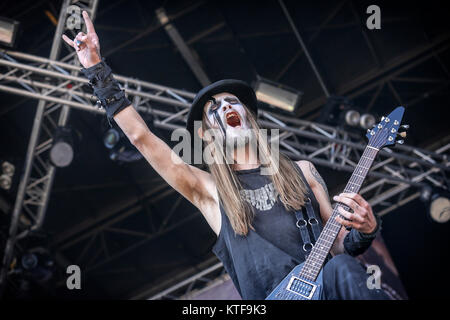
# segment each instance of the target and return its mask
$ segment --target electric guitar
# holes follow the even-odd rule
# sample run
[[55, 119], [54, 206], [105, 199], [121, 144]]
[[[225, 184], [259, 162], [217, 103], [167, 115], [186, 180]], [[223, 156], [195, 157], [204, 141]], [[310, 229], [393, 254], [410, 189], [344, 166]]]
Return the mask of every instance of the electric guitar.
[[[339, 205], [348, 211], [349, 207], [338, 202], [324, 227], [320, 235], [305, 261], [294, 268], [266, 298], [266, 300], [320, 300], [322, 297], [323, 284], [322, 279], [322, 267], [327, 256], [342, 226], [335, 218], [340, 215], [338, 211]], [[365, 178], [379, 150], [386, 146], [393, 145], [397, 142], [402, 144], [403, 140], [396, 141], [397, 136], [404, 138], [406, 134], [407, 125], [400, 125], [404, 112], [404, 107], [399, 106], [386, 117], [382, 117], [381, 122], [367, 131], [368, 144], [365, 149], [361, 158], [346, 186], [344, 192], [349, 193], [351, 192], [358, 193]]]

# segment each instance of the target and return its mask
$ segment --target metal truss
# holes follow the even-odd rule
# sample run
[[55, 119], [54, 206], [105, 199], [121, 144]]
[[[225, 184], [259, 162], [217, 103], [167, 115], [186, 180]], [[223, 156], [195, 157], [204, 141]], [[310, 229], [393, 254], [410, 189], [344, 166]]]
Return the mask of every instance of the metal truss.
[[[54, 132], [57, 127], [64, 127], [68, 121], [70, 109], [64, 101], [71, 101], [73, 97], [58, 90], [69, 85], [70, 81], [59, 80], [54, 82], [49, 81], [46, 87], [40, 87], [41, 93], [54, 96], [56, 100], [52, 101], [41, 99], [38, 103], [28, 146], [25, 164], [24, 173], [21, 179], [12, 215], [8, 238], [4, 253], [1, 269], [0, 280], [0, 297], [6, 285], [7, 274], [17, 240], [26, 236], [30, 231], [39, 229], [43, 222], [55, 173], [55, 168], [49, 161], [48, 153], [52, 145]], [[71, 32], [74, 37], [74, 28], [81, 28], [81, 11], [85, 10], [94, 19], [98, 4], [98, 0], [65, 0], [62, 5], [56, 30], [53, 40], [49, 59], [64, 61], [75, 66], [80, 64], [74, 52], [66, 56], [61, 56], [61, 36], [66, 31]], [[8, 67], [8, 71], [0, 75], [1, 81], [12, 81], [9, 77], [18, 78], [14, 80], [30, 92], [35, 92], [36, 88], [32, 83], [32, 72]], [[53, 66], [40, 63], [32, 67], [50, 72], [54, 71], [76, 77], [80, 70], [65, 71]], [[3, 55], [6, 61], [15, 62], [15, 58]]]
[[[80, 68], [73, 53], [62, 58], [58, 56], [62, 28], [59, 24], [54, 41], [54, 49], [49, 59], [18, 52], [6, 51], [0, 53], [0, 91], [40, 100], [37, 111], [27, 153], [25, 172], [20, 185], [12, 218], [20, 221], [18, 238], [25, 237], [30, 230], [38, 229], [42, 223], [49, 199], [55, 168], [49, 164], [48, 153], [52, 143], [52, 131], [58, 125], [66, 125], [70, 108], [104, 115], [104, 110], [94, 108], [95, 100], [85, 78], [78, 75]], [[176, 212], [179, 200], [175, 202], [165, 220], [156, 222], [150, 234], [120, 227], [120, 223], [144, 208], [149, 197], [155, 202], [173, 193], [173, 189], [164, 190], [167, 185], [160, 179], [160, 185], [144, 194], [144, 199], [133, 199], [113, 210], [106, 210], [98, 215], [94, 221], [85, 222], [56, 236], [53, 246], [59, 250], [59, 260], [61, 265], [69, 264], [65, 256], [84, 265], [86, 271], [92, 271], [106, 264], [189, 220], [199, 216], [198, 211], [184, 220], [170, 219]], [[405, 145], [381, 150], [361, 191], [379, 214], [382, 215], [418, 197], [420, 187], [427, 183], [444, 188], [448, 188], [449, 154], [450, 143], [436, 147], [422, 149]], [[301, 120], [267, 111], [261, 111], [258, 120], [262, 127], [279, 130], [280, 150], [295, 160], [306, 159], [317, 165], [351, 173], [365, 147], [361, 135], [310, 121]], [[187, 113], [195, 94], [189, 92], [119, 75], [115, 75], [139, 113], [152, 115], [153, 126], [170, 131], [185, 127]], [[352, 99], [376, 90], [366, 110], [372, 108], [385, 84], [400, 103], [410, 107], [418, 102], [426, 93], [420, 93], [415, 100], [404, 103], [392, 83], [396, 81], [428, 81], [419, 77], [414, 79], [403, 75], [425, 61], [435, 58], [449, 47], [448, 37], [438, 39], [426, 46], [407, 53], [399, 59], [387, 63], [376, 72], [371, 71], [350, 83], [344, 84], [337, 90], [337, 94], [348, 94]], [[105, 237], [106, 233], [119, 233], [130, 240], [114, 249]], [[96, 2], [65, 1], [65, 7], [71, 2], [85, 8], [93, 16], [95, 12]], [[320, 98], [304, 106], [304, 114], [315, 109], [326, 101]], [[447, 82], [437, 83], [436, 89], [426, 94], [432, 94], [449, 86]], [[66, 16], [60, 16], [60, 23], [66, 20]], [[90, 251], [97, 247], [96, 253]], [[63, 6], [62, 15], [66, 12]]]
[[[381, 150], [361, 192], [379, 214], [384, 214], [418, 197], [418, 190], [426, 181], [433, 185], [446, 188], [447, 184], [446, 176], [449, 170], [448, 152], [449, 144], [432, 151], [404, 145]], [[105, 113], [93, 106], [95, 100], [88, 88], [86, 79], [75, 74], [79, 70], [79, 66], [60, 61], [38, 57], [22, 53], [9, 51], [2, 54], [0, 61], [0, 90], [11, 93], [42, 100], [55, 108], [62, 105], [77, 109], [94, 113]], [[363, 133], [357, 134], [334, 127], [281, 115], [266, 111], [261, 111], [258, 120], [262, 127], [279, 130], [280, 150], [295, 160], [306, 159], [317, 165], [351, 173], [365, 147], [362, 137]], [[103, 219], [89, 225], [83, 224], [65, 232], [56, 238], [54, 245], [59, 248], [62, 257], [64, 252], [71, 256], [69, 252], [73, 246], [82, 246], [80, 257], [87, 270], [93, 270], [111, 261], [138, 246], [146, 243], [158, 235], [177, 226], [170, 224], [170, 215], [163, 227], [156, 228], [157, 232], [143, 235], [136, 231], [111, 226], [137, 212], [139, 206], [121, 212], [113, 211], [100, 215]], [[142, 114], [152, 114], [154, 126], [171, 131], [185, 126], [186, 116], [191, 102], [195, 94], [127, 77], [116, 75], [116, 77], [126, 91], [135, 108]], [[37, 194], [48, 201], [50, 186], [43, 190], [39, 185], [48, 175], [40, 179], [28, 179], [24, 194], [31, 194], [30, 199], [23, 199], [22, 205], [26, 213], [30, 213], [31, 203], [40, 210], [40, 214], [31, 216], [38, 217], [33, 225], [38, 225], [42, 219], [45, 206], [39, 205]], [[105, 232], [114, 232], [132, 237], [136, 243], [127, 249], [112, 251], [105, 239]], [[40, 164], [49, 164], [44, 152], [52, 145], [50, 139], [37, 145], [38, 149], [34, 153]], [[93, 256], [85, 255], [91, 248], [102, 248]], [[90, 257], [89, 261], [83, 261], [83, 257]], [[39, 187], [38, 191], [30, 192]]]

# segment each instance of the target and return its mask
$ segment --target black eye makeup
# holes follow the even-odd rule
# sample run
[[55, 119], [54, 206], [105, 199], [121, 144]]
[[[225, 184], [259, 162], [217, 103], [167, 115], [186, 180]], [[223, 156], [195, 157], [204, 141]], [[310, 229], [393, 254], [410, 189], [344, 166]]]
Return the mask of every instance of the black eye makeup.
[[[208, 109], [208, 114], [211, 115], [220, 105], [220, 100], [219, 102], [214, 98], [208, 101], [211, 102], [211, 106]], [[234, 97], [225, 97], [223, 100], [233, 105], [240, 104], [242, 103], [236, 98]]]
[[240, 104], [240, 102], [237, 98], [231, 97], [227, 97], [223, 99], [225, 100], [223, 101], [225, 101], [231, 104]]

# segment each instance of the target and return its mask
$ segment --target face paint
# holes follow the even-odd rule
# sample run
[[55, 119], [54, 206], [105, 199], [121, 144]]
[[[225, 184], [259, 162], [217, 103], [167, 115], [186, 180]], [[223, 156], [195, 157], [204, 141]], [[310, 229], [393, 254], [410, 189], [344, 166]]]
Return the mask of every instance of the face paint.
[[221, 104], [222, 103], [218, 103], [216, 99], [213, 96], [211, 100], [210, 100], [212, 104], [208, 111], [208, 115], [210, 116], [212, 115], [215, 119], [221, 128], [221, 129], [223, 133], [225, 139], [226, 137], [226, 130], [218, 114], [218, 109], [220, 108]]
[[222, 95], [216, 98], [212, 96], [207, 104], [206, 115], [212, 125], [215, 124], [215, 127], [220, 129], [223, 134], [224, 142], [228, 145], [233, 146], [236, 142], [238, 146], [242, 146], [246, 140], [245, 137], [249, 135], [250, 128], [246, 118], [246, 111], [239, 99], [233, 96]]

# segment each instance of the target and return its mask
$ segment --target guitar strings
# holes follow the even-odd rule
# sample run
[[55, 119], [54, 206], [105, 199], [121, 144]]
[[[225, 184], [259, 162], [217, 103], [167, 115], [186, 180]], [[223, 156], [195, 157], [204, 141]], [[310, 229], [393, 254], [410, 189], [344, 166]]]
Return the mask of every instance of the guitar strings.
[[[366, 147], [357, 165], [344, 190], [344, 192], [358, 192], [375, 159], [375, 157], [379, 150], [373, 146], [378, 144], [385, 136], [386, 130], [379, 130]], [[340, 206], [348, 208], [347, 206], [338, 203], [338, 205], [334, 208], [331, 217], [330, 226], [322, 232], [316, 244], [319, 245], [319, 242], [325, 241], [330, 245], [324, 246], [320, 246], [323, 252], [327, 252], [326, 257], [342, 226], [335, 219], [339, 213], [336, 209]], [[324, 259], [316, 259], [311, 253], [318, 254], [317, 252], [312, 252], [320, 249], [315, 245], [311, 251], [310, 254], [310, 259], [306, 260], [298, 276], [313, 280], [318, 276], [314, 274], [319, 272], [322, 267]], [[351, 187], [349, 191], [348, 187], [352, 184], [358, 187], [357, 188]], [[364, 168], [357, 173], [356, 168]], [[325, 246], [329, 250], [323, 250]], [[312, 265], [310, 265], [309, 261], [312, 261]]]
[[[319, 274], [324, 260], [342, 227], [342, 225], [335, 220], [336, 216], [340, 215], [337, 209], [340, 206], [344, 207], [348, 210], [348, 206], [338, 203], [333, 210], [329, 220], [331, 226], [328, 227], [328, 221], [325, 226], [327, 229], [322, 231], [316, 243], [313, 247], [308, 258], [305, 262], [298, 276], [301, 279], [310, 279], [315, 282], [317, 275], [315, 277], [314, 273]], [[376, 148], [372, 145], [378, 145], [382, 140], [386, 138], [386, 128], [383, 130], [378, 130], [376, 135], [370, 140], [363, 153], [344, 190], [344, 192], [358, 192], [368, 173], [380, 148]], [[319, 246], [323, 249], [321, 250], [327, 253], [324, 258], [317, 259], [311, 254], [316, 254], [316, 252], [312, 252], [319, 250], [317, 244], [324, 241], [329, 242], [328, 250], [323, 250], [324, 246]], [[284, 289], [279, 296], [283, 298], [287, 298], [288, 301], [298, 297]], [[357, 188], [352, 187], [350, 191], [347, 189], [350, 184], [357, 186]], [[365, 170], [360, 170], [358, 175], [356, 172], [357, 167], [361, 167]], [[310, 261], [313, 261], [313, 265], [309, 266], [305, 268]], [[327, 237], [332, 239], [326, 240]], [[373, 155], [369, 153], [373, 151]], [[330, 229], [332, 233], [329, 235]], [[309, 278], [305, 277], [309, 274]]]

